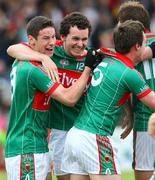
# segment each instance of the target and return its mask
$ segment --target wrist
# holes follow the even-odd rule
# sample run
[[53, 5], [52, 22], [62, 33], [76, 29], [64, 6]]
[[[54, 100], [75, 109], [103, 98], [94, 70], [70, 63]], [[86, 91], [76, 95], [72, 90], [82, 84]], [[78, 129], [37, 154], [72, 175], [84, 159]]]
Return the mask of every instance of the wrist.
[[86, 66], [85, 67], [84, 71], [90, 74], [92, 70], [90, 67]]

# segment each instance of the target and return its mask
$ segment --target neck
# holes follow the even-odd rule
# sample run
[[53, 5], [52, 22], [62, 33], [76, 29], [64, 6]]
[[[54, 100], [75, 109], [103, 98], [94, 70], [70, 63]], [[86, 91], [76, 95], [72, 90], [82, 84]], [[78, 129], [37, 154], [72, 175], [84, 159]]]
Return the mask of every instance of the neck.
[[138, 63], [136, 59], [136, 55], [135, 54], [130, 52], [130, 53], [125, 54], [125, 56], [126, 56], [132, 61], [134, 66], [138, 64], [136, 63]]

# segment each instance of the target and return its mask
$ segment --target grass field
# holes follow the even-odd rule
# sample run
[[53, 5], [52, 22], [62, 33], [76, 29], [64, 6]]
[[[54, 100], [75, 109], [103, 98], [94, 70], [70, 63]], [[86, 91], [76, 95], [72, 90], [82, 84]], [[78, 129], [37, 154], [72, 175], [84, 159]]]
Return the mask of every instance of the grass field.
[[[123, 172], [122, 175], [122, 180], [134, 180], [133, 174], [132, 170], [131, 172]], [[2, 173], [0, 170], [0, 180], [7, 180], [6, 172], [3, 171]], [[52, 180], [56, 180], [55, 176], [54, 178], [53, 176]]]

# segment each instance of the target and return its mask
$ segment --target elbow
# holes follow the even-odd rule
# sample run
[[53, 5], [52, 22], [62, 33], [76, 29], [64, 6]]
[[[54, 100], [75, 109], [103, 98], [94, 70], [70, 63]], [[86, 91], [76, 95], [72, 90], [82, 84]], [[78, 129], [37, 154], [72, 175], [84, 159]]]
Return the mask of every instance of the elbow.
[[7, 50], [6, 50], [8, 55], [14, 58], [15, 58], [14, 51], [14, 45], [12, 45], [8, 47]]
[[65, 105], [69, 107], [74, 107], [76, 103], [76, 101], [70, 100], [68, 102], [67, 101]]
[[65, 103], [66, 106], [70, 107], [74, 107], [77, 102], [77, 99], [73, 97], [67, 97]]
[[9, 46], [7, 49], [7, 54], [10, 55], [12, 54], [12, 46]]
[[74, 107], [76, 103], [70, 103], [69, 107]]

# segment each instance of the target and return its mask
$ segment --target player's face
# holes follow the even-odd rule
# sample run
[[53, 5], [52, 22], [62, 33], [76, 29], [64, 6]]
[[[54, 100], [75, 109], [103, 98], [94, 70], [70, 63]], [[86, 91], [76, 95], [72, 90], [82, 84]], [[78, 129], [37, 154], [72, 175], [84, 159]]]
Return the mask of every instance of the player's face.
[[84, 54], [84, 51], [87, 45], [88, 41], [89, 32], [88, 28], [86, 29], [82, 29], [84, 30], [79, 29], [75, 26], [73, 27], [71, 27], [70, 30], [69, 34], [65, 37], [62, 37], [62, 39], [64, 42], [64, 48], [68, 55], [69, 54], [71, 56], [76, 57]]
[[55, 30], [53, 27], [48, 27], [46, 28], [45, 28], [39, 31], [39, 36], [38, 34], [37, 40], [36, 38], [34, 42], [35, 44], [34, 49], [39, 52], [45, 54], [49, 56], [52, 56], [53, 54], [54, 49], [56, 41]]

